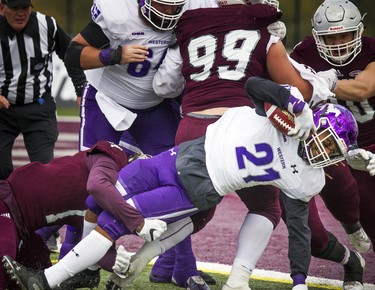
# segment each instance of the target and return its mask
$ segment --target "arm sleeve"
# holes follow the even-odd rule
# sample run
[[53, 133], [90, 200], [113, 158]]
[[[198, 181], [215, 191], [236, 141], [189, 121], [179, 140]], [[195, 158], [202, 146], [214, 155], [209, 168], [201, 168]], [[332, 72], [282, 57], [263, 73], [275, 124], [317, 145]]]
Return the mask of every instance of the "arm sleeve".
[[65, 62], [64, 57], [65, 59], [65, 53], [68, 47], [71, 40], [71, 39], [57, 24], [57, 30], [55, 38], [56, 44], [55, 52], [61, 60], [63, 60], [69, 76], [73, 83], [75, 90], [76, 96], [82, 96], [85, 82], [86, 82], [86, 78], [85, 74], [83, 70], [78, 68], [72, 68], [66, 65]]
[[182, 59], [178, 45], [174, 47], [169, 48], [167, 54], [155, 75], [153, 79], [153, 88], [156, 94], [161, 97], [166, 98], [174, 98], [180, 95], [183, 91], [185, 83], [184, 77], [183, 77], [181, 72], [182, 66]]
[[281, 108], [287, 109], [288, 101], [290, 95], [290, 91], [284, 87], [270, 80], [265, 79], [258, 77], [250, 77], [247, 81], [245, 85], [245, 89], [249, 97], [253, 102], [255, 106], [256, 111], [259, 115], [266, 116], [264, 108], [264, 103], [267, 102], [275, 105]]
[[133, 207], [128, 204], [117, 190], [115, 186], [118, 177], [117, 166], [114, 160], [108, 156], [101, 154], [96, 154], [88, 156], [88, 166], [90, 167], [90, 171], [87, 184], [87, 189], [100, 207], [111, 213], [117, 218], [122, 221], [125, 226], [131, 231], [133, 231], [142, 223], [144, 219], [140, 213]]
[[92, 21], [91, 21], [80, 33], [85, 40], [92, 46], [98, 48], [108, 48], [110, 44], [110, 41], [103, 31], [99, 25]]

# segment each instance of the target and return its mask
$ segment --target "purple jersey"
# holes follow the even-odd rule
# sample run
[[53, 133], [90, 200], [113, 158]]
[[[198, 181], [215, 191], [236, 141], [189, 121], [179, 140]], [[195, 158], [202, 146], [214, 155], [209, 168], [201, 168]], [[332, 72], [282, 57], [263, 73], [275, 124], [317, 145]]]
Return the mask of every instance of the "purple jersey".
[[[358, 143], [361, 148], [375, 143], [375, 96], [361, 102], [343, 101], [338, 100], [338, 103], [347, 107], [352, 112], [358, 122], [359, 131]], [[362, 50], [355, 58], [355, 60], [346, 65], [334, 67], [338, 72], [338, 79], [354, 79], [359, 73], [365, 69], [368, 64], [375, 61], [375, 38], [362, 37]], [[291, 54], [291, 57], [300, 63], [306, 64], [316, 71], [322, 71], [331, 69], [333, 66], [319, 56], [316, 46], [314, 38], [310, 36], [305, 38], [303, 41], [296, 46]]]
[[267, 30], [267, 25], [276, 21], [281, 17], [282, 13], [269, 5], [236, 5], [219, 8], [205, 8], [204, 12], [200, 9], [186, 11], [180, 19], [176, 29], [176, 35], [183, 61], [182, 73], [186, 81], [182, 106], [183, 114], [212, 108], [212, 101], [216, 107], [235, 107], [244, 105], [253, 106], [251, 101], [247, 96], [243, 86], [250, 76], [266, 76], [266, 53], [270, 35]]

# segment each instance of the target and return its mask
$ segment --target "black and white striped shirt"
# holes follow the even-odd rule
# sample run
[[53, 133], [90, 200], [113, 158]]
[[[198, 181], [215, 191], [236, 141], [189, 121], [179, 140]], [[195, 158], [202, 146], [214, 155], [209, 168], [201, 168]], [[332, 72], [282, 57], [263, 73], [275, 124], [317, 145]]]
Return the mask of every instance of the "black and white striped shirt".
[[[24, 29], [20, 32], [13, 30], [2, 15], [0, 18], [0, 94], [8, 99], [11, 105], [19, 106], [37, 101], [39, 98], [51, 95], [51, 87], [53, 78], [52, 71], [53, 73], [52, 53], [56, 52], [60, 59], [64, 60], [65, 52], [70, 42], [70, 38], [58, 25], [53, 17], [44, 15], [38, 12], [32, 12], [29, 21]], [[83, 70], [67, 68], [69, 76], [72, 80], [75, 87], [77, 96], [81, 96], [86, 78]]]

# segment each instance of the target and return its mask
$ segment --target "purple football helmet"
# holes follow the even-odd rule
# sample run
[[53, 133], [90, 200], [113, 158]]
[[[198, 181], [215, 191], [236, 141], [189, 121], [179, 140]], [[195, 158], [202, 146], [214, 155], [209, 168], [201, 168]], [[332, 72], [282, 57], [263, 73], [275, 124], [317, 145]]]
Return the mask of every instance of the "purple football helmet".
[[[315, 168], [320, 168], [343, 161], [347, 155], [347, 151], [357, 146], [358, 127], [355, 118], [349, 110], [343, 106], [336, 104], [326, 103], [317, 107], [313, 110], [314, 122], [317, 129], [315, 133], [310, 136], [307, 140], [303, 142], [302, 154], [301, 156], [306, 160]], [[329, 153], [326, 149], [331, 144], [332, 138], [333, 136], [337, 151]]]

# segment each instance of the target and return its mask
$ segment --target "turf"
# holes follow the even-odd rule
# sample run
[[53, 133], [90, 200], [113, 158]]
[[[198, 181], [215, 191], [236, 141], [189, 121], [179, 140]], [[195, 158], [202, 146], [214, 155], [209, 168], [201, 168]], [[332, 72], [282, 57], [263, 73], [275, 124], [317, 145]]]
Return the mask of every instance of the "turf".
[[[166, 283], [151, 283], [149, 280], [149, 274], [152, 266], [147, 266], [140, 276], [135, 280], [132, 287], [126, 290], [169, 290], [184, 289], [172, 284]], [[289, 283], [282, 283], [270, 281], [259, 280], [251, 279], [249, 285], [252, 290], [290, 290], [293, 286]], [[209, 273], [214, 277], [217, 282], [216, 285], [210, 285], [210, 290], [221, 290], [227, 279], [227, 276], [215, 273]], [[101, 273], [101, 281], [99, 287], [96, 289], [102, 290], [106, 289], [105, 285], [110, 273], [106, 271], [102, 270]], [[339, 289], [341, 288], [330, 286], [309, 285], [309, 290], [328, 289]], [[52, 254], [51, 259], [56, 262], [57, 259], [57, 254]]]

